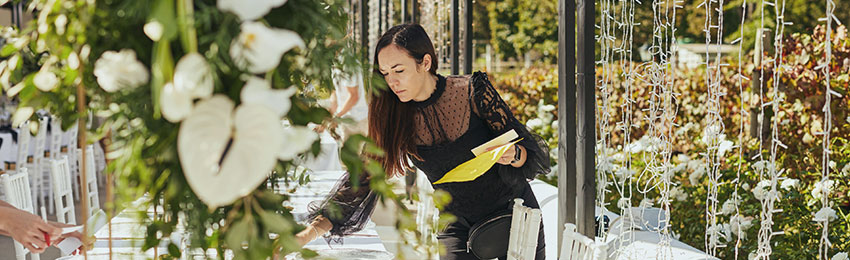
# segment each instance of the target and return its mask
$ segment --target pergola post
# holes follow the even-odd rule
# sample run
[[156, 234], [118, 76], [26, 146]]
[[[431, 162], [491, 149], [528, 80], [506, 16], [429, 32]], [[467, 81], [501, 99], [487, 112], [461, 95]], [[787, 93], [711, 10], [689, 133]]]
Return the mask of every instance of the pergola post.
[[459, 57], [459, 0], [452, 0], [451, 5], [451, 14], [450, 27], [451, 33], [450, 45], [451, 73], [453, 75], [458, 75], [460, 71], [460, 65], [458, 61]]
[[580, 233], [591, 238], [595, 237], [595, 199], [596, 195], [595, 164], [595, 145], [596, 141], [595, 134], [595, 62], [594, 58], [595, 48], [594, 26], [595, 18], [595, 0], [580, 0], [578, 5], [577, 22], [577, 33], [578, 37], [577, 44], [577, 80], [578, 84], [576, 102], [577, 112], [577, 134], [576, 138], [578, 150], [575, 156], [578, 188], [576, 209], [577, 229]]
[[363, 56], [363, 60], [368, 62], [370, 60], [369, 53], [369, 41], [368, 6], [367, 0], [359, 0], [358, 2], [360, 14], [360, 38]]
[[464, 37], [465, 41], [464, 52], [464, 74], [472, 74], [473, 56], [473, 28], [472, 24], [473, 18], [473, 7], [472, 9], [473, 1], [471, 0], [465, 0], [465, 24]]
[[576, 113], [575, 48], [575, 0], [559, 0], [559, 24], [558, 87], [558, 124], [559, 128], [558, 165], [557, 173], [558, 179], [558, 211], [557, 244], [559, 251], [562, 241], [564, 223], [576, 223], [576, 164], [574, 159], [576, 151], [576, 129], [575, 125]]

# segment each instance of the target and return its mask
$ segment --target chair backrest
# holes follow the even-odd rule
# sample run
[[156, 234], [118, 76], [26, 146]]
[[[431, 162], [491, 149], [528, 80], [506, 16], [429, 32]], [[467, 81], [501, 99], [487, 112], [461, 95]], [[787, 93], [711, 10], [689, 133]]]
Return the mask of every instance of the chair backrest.
[[50, 159], [50, 169], [53, 180], [53, 191], [57, 220], [62, 223], [72, 224], [76, 224], [75, 213], [75, 206], [73, 198], [73, 190], [71, 182], [72, 182], [67, 156], [63, 156], [62, 159], [56, 160]]
[[50, 124], [51, 128], [50, 139], [50, 147], [49, 152], [50, 150], [51, 159], [62, 159], [61, 153], [62, 141], [62, 137], [63, 133], [60, 118], [52, 117]]
[[43, 158], [46, 147], [47, 137], [48, 139], [47, 129], [48, 119], [44, 117], [39, 119], [39, 128], [38, 132], [35, 137], [32, 144], [33, 145], [32, 149], [33, 153], [32, 153], [36, 163], [38, 158]]
[[16, 169], [24, 168], [27, 162], [27, 157], [29, 156], [31, 136], [28, 126], [27, 128], [25, 122], [22, 127], [18, 128], [18, 149], [16, 157]]
[[507, 259], [512, 260], [531, 260], [535, 259], [537, 245], [541, 219], [541, 210], [527, 207], [523, 205], [524, 199], [515, 198], [514, 202], [511, 227], [509, 241], [509, 245], [507, 255]]
[[607, 260], [607, 251], [606, 247], [603, 243], [599, 243], [577, 232], [576, 231], [576, 225], [571, 223], [567, 223], [563, 232], [560, 257], [557, 259], [564, 260]]
[[[16, 208], [30, 213], [35, 214], [30, 188], [29, 175], [26, 168], [20, 168], [14, 173], [0, 175], [0, 182], [5, 193], [7, 202]], [[28, 252], [20, 242], [14, 241], [15, 254], [17, 260], [25, 260]], [[31, 260], [38, 260], [39, 256], [36, 254], [31, 254]]]
[[[89, 195], [87, 199], [88, 199], [89, 207], [90, 211], [88, 216], [92, 215], [100, 209], [98, 190], [97, 178], [96, 174], [94, 158], [94, 150], [93, 145], [87, 145], [85, 154], [84, 156], [80, 149], [77, 149], [78, 158], [81, 160], [85, 160], [86, 164], [86, 183]], [[79, 165], [82, 166], [81, 162]]]

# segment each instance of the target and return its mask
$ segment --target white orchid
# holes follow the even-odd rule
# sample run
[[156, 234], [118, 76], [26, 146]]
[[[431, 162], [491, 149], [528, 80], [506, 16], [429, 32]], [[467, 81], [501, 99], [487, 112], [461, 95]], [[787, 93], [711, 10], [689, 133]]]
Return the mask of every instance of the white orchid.
[[280, 116], [286, 115], [291, 107], [290, 97], [296, 93], [296, 87], [291, 87], [281, 90], [271, 88], [271, 83], [263, 79], [256, 77], [250, 77], [247, 80], [241, 91], [241, 102], [263, 104]]
[[278, 115], [263, 105], [244, 103], [234, 110], [234, 103], [225, 95], [216, 95], [210, 98], [200, 101], [191, 114], [181, 124], [178, 136], [178, 153], [183, 171], [190, 186], [197, 196], [212, 208], [229, 204], [233, 201], [254, 191], [258, 185], [264, 181], [276, 164], [280, 147], [284, 145], [284, 131]]
[[59, 84], [59, 80], [55, 73], [43, 69], [36, 73], [33, 79], [33, 84], [40, 90], [44, 92], [48, 92], [56, 88]]
[[217, 0], [217, 6], [220, 10], [234, 13], [243, 21], [248, 21], [255, 20], [264, 16], [272, 9], [281, 6], [287, 2], [287, 0]]
[[95, 63], [93, 74], [96, 76], [98, 84], [106, 91], [111, 93], [123, 89], [134, 88], [147, 83], [149, 79], [149, 74], [147, 69], [141, 62], [136, 59], [136, 53], [130, 49], [123, 49], [119, 52], [111, 51], [105, 51]]
[[824, 222], [831, 221], [837, 219], [836, 211], [829, 207], [822, 207], [818, 212], [814, 213], [814, 216], [812, 220], [818, 222]]
[[245, 68], [252, 73], [259, 73], [268, 71], [277, 67], [283, 54], [295, 47], [306, 48], [304, 42], [298, 34], [290, 30], [270, 28], [259, 22], [245, 22], [240, 26], [241, 32], [237, 38], [232, 43], [230, 47], [230, 55], [237, 64]]

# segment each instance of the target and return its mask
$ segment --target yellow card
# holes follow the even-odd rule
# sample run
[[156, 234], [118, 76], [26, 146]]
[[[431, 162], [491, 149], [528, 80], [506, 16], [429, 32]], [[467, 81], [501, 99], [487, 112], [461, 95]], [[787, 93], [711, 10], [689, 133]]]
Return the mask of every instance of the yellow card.
[[444, 175], [441, 179], [437, 180], [434, 184], [437, 184], [453, 182], [465, 182], [474, 180], [489, 170], [504, 154], [508, 149], [512, 149], [514, 144], [523, 139], [520, 139], [503, 145], [497, 148], [483, 153], [466, 162], [459, 165]]

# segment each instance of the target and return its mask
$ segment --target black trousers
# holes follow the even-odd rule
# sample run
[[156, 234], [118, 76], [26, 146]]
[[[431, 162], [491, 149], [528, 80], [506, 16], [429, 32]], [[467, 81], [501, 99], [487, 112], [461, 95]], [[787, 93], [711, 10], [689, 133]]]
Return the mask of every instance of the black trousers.
[[[471, 223], [462, 217], [457, 215], [458, 220], [448, 226], [446, 230], [442, 232], [438, 235], [438, 240], [446, 249], [446, 253], [440, 256], [440, 260], [475, 260], [479, 259], [472, 252], [467, 252], [467, 248], [466, 244], [468, 240], [468, 236], [470, 229], [476, 223]], [[542, 220], [541, 223], [538, 236], [537, 250], [535, 260], [545, 260], [545, 240]], [[521, 197], [525, 200], [524, 204], [529, 207], [534, 208], [539, 208], [539, 204], [532, 192], [529, 185], [527, 186]], [[501, 259], [506, 259], [506, 257], [502, 257]]]

